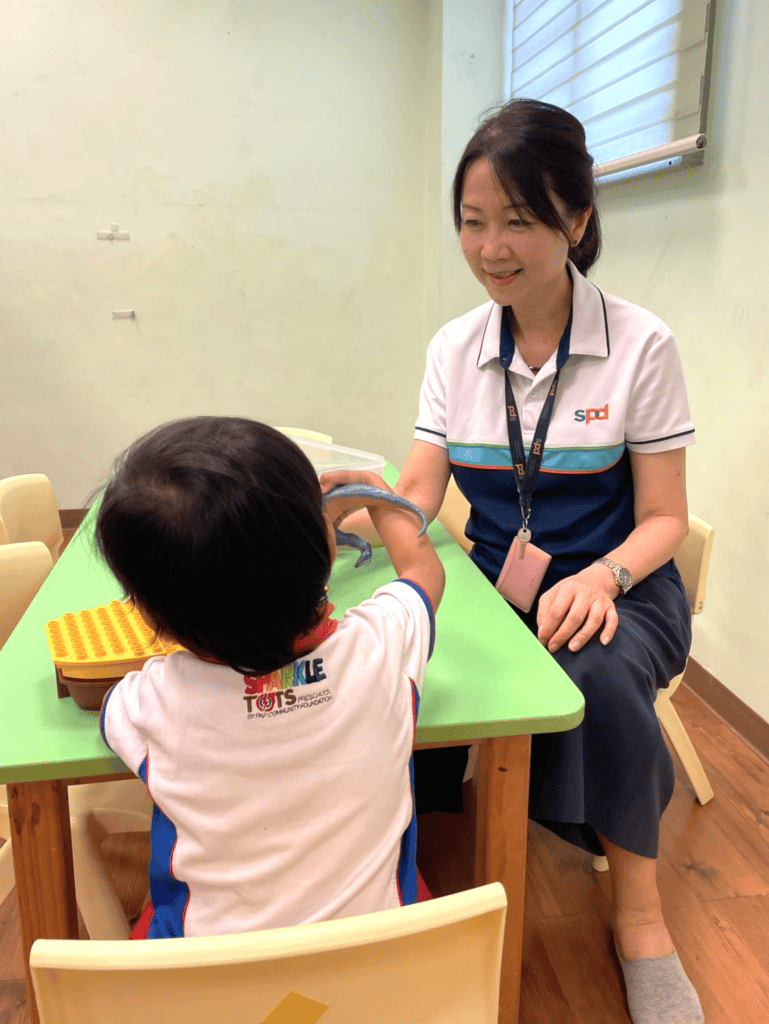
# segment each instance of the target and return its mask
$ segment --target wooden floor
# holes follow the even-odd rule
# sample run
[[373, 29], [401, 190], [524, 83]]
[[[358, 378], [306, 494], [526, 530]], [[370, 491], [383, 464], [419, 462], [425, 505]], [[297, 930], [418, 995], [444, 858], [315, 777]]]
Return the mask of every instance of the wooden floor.
[[[769, 1020], [769, 767], [683, 685], [673, 699], [700, 755], [716, 794], [706, 807], [699, 806], [678, 763], [675, 794], [662, 822], [659, 881], [669, 927], [685, 967], [700, 994], [707, 1024], [760, 1024]], [[530, 825], [521, 1014], [521, 1024], [628, 1024], [620, 970], [614, 955], [609, 920], [610, 877], [592, 873], [589, 858], [537, 826]], [[435, 896], [471, 885], [470, 816], [433, 814], [420, 817], [420, 868]], [[27, 1024], [26, 997], [15, 892], [0, 906], [0, 1024]], [[146, 888], [147, 836], [129, 835], [108, 838], [110, 865], [129, 914], [137, 914]]]

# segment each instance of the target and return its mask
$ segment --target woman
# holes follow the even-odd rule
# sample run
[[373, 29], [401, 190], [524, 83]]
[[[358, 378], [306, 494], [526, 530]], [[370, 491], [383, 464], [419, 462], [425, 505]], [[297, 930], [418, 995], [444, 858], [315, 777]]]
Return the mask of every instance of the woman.
[[[653, 710], [656, 691], [683, 669], [691, 640], [687, 600], [672, 557], [688, 530], [684, 448], [694, 440], [679, 357], [669, 329], [651, 313], [599, 291], [584, 278], [601, 249], [592, 170], [582, 125], [566, 111], [545, 103], [514, 99], [482, 124], [468, 144], [457, 168], [453, 191], [454, 215], [464, 257], [492, 301], [447, 324], [430, 343], [416, 429], [396, 490], [435, 517], [452, 473], [472, 508], [466, 531], [477, 567], [515, 603], [519, 614], [585, 695], [585, 722], [572, 732], [533, 738], [530, 816], [575, 845], [608, 858], [613, 886], [613, 925], [634, 1024], [693, 1024], [703, 1019], [699, 1001], [677, 958], [663, 917], [656, 880], [659, 819], [673, 792], [673, 765]], [[533, 572], [537, 598], [527, 612], [525, 590]]]

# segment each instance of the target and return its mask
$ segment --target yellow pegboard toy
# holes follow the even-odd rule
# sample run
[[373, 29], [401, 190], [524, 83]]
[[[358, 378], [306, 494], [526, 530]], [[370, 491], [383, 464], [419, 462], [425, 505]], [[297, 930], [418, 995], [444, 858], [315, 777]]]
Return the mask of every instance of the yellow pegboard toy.
[[77, 612], [70, 612], [46, 623], [45, 629], [49, 647], [61, 683], [67, 684], [69, 680], [113, 680], [121, 678], [127, 673], [139, 669], [150, 657], [167, 654], [183, 649], [178, 643], [157, 638], [131, 603], [114, 600], [108, 604]]

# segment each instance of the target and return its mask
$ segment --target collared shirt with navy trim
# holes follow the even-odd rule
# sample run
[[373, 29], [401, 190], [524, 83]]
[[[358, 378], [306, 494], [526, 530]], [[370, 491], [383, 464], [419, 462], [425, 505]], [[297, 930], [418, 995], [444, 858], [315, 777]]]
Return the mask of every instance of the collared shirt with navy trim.
[[[679, 353], [670, 329], [654, 314], [624, 300], [603, 293], [569, 264], [573, 285], [571, 334], [568, 360], [562, 372], [533, 501], [531, 521], [534, 542], [554, 556], [542, 589], [573, 573], [622, 543], [634, 527], [633, 488], [628, 452], [663, 452], [693, 443], [694, 436]], [[497, 577], [520, 519], [505, 421], [504, 380], [499, 358], [501, 348], [512, 343], [502, 305], [490, 301], [444, 326], [430, 342], [415, 438], [446, 448], [457, 484], [473, 508], [466, 533], [474, 543], [473, 559], [491, 580]], [[509, 371], [527, 453], [543, 403], [556, 371], [555, 354], [533, 375], [516, 348]]]

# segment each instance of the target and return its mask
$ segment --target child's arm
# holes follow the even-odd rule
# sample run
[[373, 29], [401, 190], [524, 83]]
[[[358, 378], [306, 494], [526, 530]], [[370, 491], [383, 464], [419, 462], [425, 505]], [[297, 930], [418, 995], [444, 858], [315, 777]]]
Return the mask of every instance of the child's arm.
[[[382, 540], [398, 576], [416, 582], [427, 594], [435, 611], [438, 607], [443, 591], [445, 578], [444, 569], [427, 535], [418, 536], [419, 523], [412, 513], [392, 505], [378, 506], [371, 505], [367, 510]], [[321, 486], [324, 492], [336, 484], [363, 483], [388, 491], [392, 490], [381, 478], [370, 472], [336, 471], [321, 476]], [[335, 525], [350, 514], [350, 508], [335, 509], [332, 499], [327, 506], [330, 518]], [[350, 527], [352, 521], [346, 520], [345, 526]]]
[[383, 541], [391, 561], [399, 577], [411, 580], [419, 585], [428, 595], [434, 611], [438, 608], [444, 590], [445, 576], [444, 568], [427, 535], [418, 536], [419, 525], [412, 514], [393, 507], [371, 507], [369, 511], [372, 521]]

